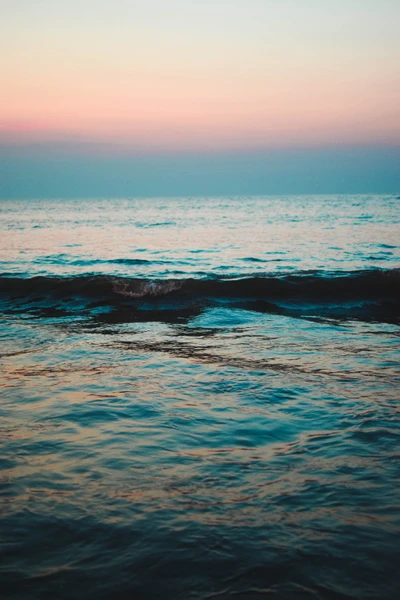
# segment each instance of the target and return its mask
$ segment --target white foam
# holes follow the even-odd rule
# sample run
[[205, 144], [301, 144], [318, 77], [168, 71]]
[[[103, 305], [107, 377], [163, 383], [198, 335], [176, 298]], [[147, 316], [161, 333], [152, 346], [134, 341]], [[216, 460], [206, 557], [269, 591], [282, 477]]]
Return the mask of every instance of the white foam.
[[120, 281], [115, 281], [113, 285], [113, 291], [118, 294], [127, 297], [136, 298], [140, 298], [148, 296], [156, 297], [165, 295], [178, 290], [182, 287], [183, 283], [182, 281], [145, 281], [137, 280], [132, 282]]

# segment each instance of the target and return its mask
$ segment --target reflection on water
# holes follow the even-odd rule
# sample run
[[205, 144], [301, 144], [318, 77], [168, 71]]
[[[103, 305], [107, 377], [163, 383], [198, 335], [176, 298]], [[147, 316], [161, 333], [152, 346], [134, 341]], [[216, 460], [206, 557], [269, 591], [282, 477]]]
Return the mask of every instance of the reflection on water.
[[394, 197], [191, 199], [2, 203], [0, 249], [3, 271], [0, 277], [0, 597], [10, 599], [166, 599], [395, 600], [400, 597], [399, 566], [399, 288], [396, 201]]
[[1, 202], [0, 237], [1, 272], [49, 275], [72, 275], [90, 272], [94, 273], [153, 278], [200, 276], [206, 274], [238, 275], [296, 270], [323, 269], [329, 271], [400, 266], [398, 240], [399, 223], [398, 200], [395, 196], [286, 196], [278, 197], [112, 199], [100, 200], [38, 200]]
[[337, 324], [297, 320], [294, 337], [292, 318], [219, 308], [200, 313], [186, 324], [147, 322], [116, 324], [107, 332], [62, 321], [45, 323], [30, 319], [9, 327], [28, 332], [34, 342], [27, 352], [23, 336], [10, 336], [12, 352], [3, 357], [1, 432], [3, 462], [0, 474], [3, 565], [1, 575], [8, 597], [40, 597], [43, 593], [59, 597], [107, 597], [113, 592], [128, 597], [185, 597], [370, 598], [396, 598], [398, 546], [398, 381], [394, 362], [398, 339], [395, 326], [355, 321]]

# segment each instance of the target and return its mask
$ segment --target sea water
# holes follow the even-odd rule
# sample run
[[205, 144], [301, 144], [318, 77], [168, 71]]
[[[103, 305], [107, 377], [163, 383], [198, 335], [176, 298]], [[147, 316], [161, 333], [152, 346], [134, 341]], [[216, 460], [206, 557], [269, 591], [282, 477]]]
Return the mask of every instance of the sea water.
[[397, 599], [399, 595], [399, 375], [398, 366], [400, 307], [399, 196], [335, 196], [38, 200], [0, 201], [0, 388], [0, 597], [8, 598], [104, 599], [109, 598], [234, 599]]

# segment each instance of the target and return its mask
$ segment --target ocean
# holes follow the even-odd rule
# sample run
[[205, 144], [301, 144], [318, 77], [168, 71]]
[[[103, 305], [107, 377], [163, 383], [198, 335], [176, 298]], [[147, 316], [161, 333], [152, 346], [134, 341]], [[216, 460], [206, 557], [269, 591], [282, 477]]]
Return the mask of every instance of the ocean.
[[400, 472], [399, 449], [400, 216], [398, 195], [310, 196], [50, 200], [0, 201], [0, 596], [5, 599], [196, 599], [397, 600], [400, 596]]

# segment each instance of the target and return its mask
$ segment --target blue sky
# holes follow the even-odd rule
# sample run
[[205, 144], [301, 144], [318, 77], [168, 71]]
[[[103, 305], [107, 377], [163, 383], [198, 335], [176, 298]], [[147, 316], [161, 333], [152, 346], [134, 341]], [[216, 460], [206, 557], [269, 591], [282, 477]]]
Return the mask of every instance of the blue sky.
[[217, 0], [198, 3], [180, 0], [92, 0], [63, 2], [59, 0], [0, 0], [0, 67], [2, 71], [2, 100], [0, 108], [0, 196], [50, 195], [156, 195], [234, 193], [396, 192], [400, 187], [400, 98], [399, 39], [400, 3], [396, 0]]

